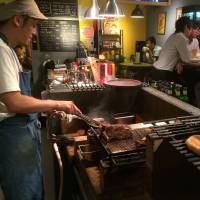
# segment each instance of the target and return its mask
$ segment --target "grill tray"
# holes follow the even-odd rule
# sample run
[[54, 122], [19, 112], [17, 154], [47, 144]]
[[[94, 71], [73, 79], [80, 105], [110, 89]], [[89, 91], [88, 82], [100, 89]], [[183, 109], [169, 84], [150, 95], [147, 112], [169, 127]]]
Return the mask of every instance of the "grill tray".
[[146, 137], [146, 132], [143, 133], [143, 135], [141, 131], [140, 134], [135, 134], [137, 133], [133, 132], [133, 136], [134, 137], [121, 140], [116, 140], [109, 142], [107, 142], [103, 136], [102, 132], [98, 129], [91, 128], [89, 132], [91, 132], [89, 134], [93, 133], [100, 142], [106, 151], [108, 157], [105, 159], [110, 159], [108, 160], [112, 161], [112, 165], [117, 166], [131, 165], [133, 164], [144, 163], [145, 161], [145, 149], [146, 151], [145, 145], [141, 145], [139, 146], [135, 143], [136, 139], [142, 139], [145, 135]]

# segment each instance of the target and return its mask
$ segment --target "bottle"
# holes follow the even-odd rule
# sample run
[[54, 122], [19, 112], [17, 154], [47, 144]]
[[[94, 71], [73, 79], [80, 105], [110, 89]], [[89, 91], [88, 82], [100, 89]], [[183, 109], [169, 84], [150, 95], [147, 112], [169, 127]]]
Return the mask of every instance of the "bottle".
[[167, 93], [168, 95], [172, 95], [173, 93], [173, 86], [171, 82], [168, 88]]
[[181, 92], [181, 88], [182, 86], [178, 84], [176, 84], [175, 89], [175, 94], [176, 98], [179, 98], [180, 100]]
[[136, 52], [135, 57], [135, 63], [140, 63], [140, 52]]
[[182, 91], [183, 95], [183, 101], [188, 102], [189, 100], [187, 89], [186, 85], [184, 88], [183, 86], [183, 93]]

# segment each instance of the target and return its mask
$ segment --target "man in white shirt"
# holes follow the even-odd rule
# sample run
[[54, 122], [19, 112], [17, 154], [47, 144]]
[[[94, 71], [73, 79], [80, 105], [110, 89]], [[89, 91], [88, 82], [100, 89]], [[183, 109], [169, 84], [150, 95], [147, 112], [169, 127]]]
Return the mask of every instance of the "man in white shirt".
[[156, 44], [156, 39], [153, 37], [149, 37], [148, 39], [147, 37], [146, 44], [143, 48], [143, 62], [149, 63], [153, 63], [154, 62], [158, 59], [160, 52], [162, 48], [163, 47], [161, 47], [157, 45]]
[[151, 73], [151, 78], [155, 80], [159, 80], [176, 81], [177, 77], [175, 71], [174, 73], [174, 69], [177, 63], [181, 58], [182, 62], [189, 63], [190, 61], [190, 57], [189, 53], [187, 49], [188, 39], [191, 31], [192, 25], [192, 24], [191, 20], [187, 17], [181, 17], [176, 21], [175, 28], [176, 28], [175, 33], [174, 33], [168, 38], [163, 47], [159, 56], [158, 60], [153, 64], [154, 68], [152, 72]]
[[[187, 69], [184, 69], [182, 74], [186, 83], [187, 83], [188, 87], [188, 94], [190, 102], [191, 103], [199, 107], [200, 103], [200, 91], [199, 93], [200, 71], [197, 69], [193, 70], [195, 69], [185, 68]], [[192, 30], [189, 37], [189, 41], [187, 46], [191, 59], [195, 59], [200, 52], [199, 46], [199, 42], [197, 38], [197, 37], [199, 33], [199, 24], [195, 21], [193, 21]], [[182, 69], [181, 70], [182, 72]]]

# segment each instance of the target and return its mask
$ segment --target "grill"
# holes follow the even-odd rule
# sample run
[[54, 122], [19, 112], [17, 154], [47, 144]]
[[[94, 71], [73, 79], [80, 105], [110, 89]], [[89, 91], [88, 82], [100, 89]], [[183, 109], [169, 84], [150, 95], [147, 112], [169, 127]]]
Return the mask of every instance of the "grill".
[[87, 83], [81, 82], [80, 82], [76, 84], [59, 83], [61, 84], [51, 84], [49, 85], [49, 89], [51, 93], [68, 92], [74, 92], [91, 91], [100, 91], [98, 90], [102, 91], [104, 88], [104, 86], [96, 83], [94, 82]]
[[200, 116], [188, 116], [178, 118], [179, 124], [170, 124], [169, 121], [178, 120], [176, 119], [164, 120], [165, 125], [158, 127], [154, 126], [155, 132], [147, 136], [147, 154], [146, 160], [150, 170], [151, 178], [151, 187], [153, 199], [158, 200], [178, 199], [185, 200], [189, 200], [197, 199], [200, 194], [199, 188], [197, 183], [200, 178], [200, 157], [189, 150], [185, 144], [186, 139], [190, 136], [196, 134], [200, 134]]
[[[120, 166], [137, 164], [141, 164], [145, 162], [145, 147], [137, 147], [137, 149], [134, 143], [133, 145], [133, 140], [129, 139], [122, 140], [118, 140], [114, 142], [108, 142], [110, 143], [105, 142], [104, 138], [102, 138], [102, 133], [99, 129], [95, 129], [91, 128], [89, 131], [89, 134], [92, 135], [97, 138], [102, 146], [105, 150], [107, 154], [107, 156], [106, 157], [102, 159], [102, 162], [110, 163], [109, 164], [110, 167], [116, 166]], [[109, 160], [110, 162], [107, 161]]]
[[[77, 162], [78, 170], [86, 174], [85, 167], [99, 166], [100, 172], [101, 192], [103, 191], [107, 194], [112, 189], [112, 191], [121, 191], [123, 186], [123, 191], [129, 188], [130, 199], [139, 195], [146, 194], [150, 192], [154, 200], [197, 200], [200, 194], [199, 188], [197, 183], [200, 178], [200, 157], [196, 155], [187, 148], [184, 141], [190, 136], [194, 134], [200, 134], [200, 116], [186, 116], [184, 117], [172, 118], [147, 122], [144, 123], [144, 127], [148, 127], [153, 131], [147, 135], [146, 145], [142, 145], [136, 148], [134, 146], [130, 141], [126, 141], [125, 144], [121, 143], [118, 147], [125, 150], [122, 146], [125, 145], [126, 150], [120, 151], [113, 151], [109, 148], [108, 143], [102, 136], [102, 130], [97, 128], [90, 127], [87, 132], [88, 136], [88, 144], [77, 147], [79, 151], [84, 154], [79, 158], [85, 157], [89, 162], [85, 164], [83, 159], [78, 159], [82, 162]], [[122, 180], [127, 180], [127, 184], [122, 185], [118, 184]], [[133, 194], [137, 188], [143, 188], [142, 191], [136, 191], [137, 194]], [[135, 182], [136, 186], [134, 190], [132, 184]], [[87, 148], [89, 144], [91, 149]], [[138, 177], [138, 170], [140, 174]], [[88, 180], [88, 185], [90, 184]]]

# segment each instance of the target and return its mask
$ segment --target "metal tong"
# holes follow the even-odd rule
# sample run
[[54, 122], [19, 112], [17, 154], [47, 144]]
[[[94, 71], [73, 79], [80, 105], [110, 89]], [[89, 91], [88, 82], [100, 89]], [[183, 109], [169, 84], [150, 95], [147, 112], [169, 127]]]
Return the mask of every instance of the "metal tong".
[[[85, 115], [81, 113], [77, 113], [73, 116], [75, 116], [80, 119], [87, 123], [90, 126], [94, 128], [101, 128], [102, 126], [102, 124], [101, 123], [96, 121]], [[52, 118], [56, 118], [56, 117], [60, 119], [65, 119], [67, 118], [67, 114], [63, 111], [54, 111], [51, 115]]]
[[101, 123], [94, 120], [89, 117], [88, 116], [81, 113], [77, 113], [76, 116], [87, 123], [88, 125], [94, 128], [102, 128], [102, 124]]

